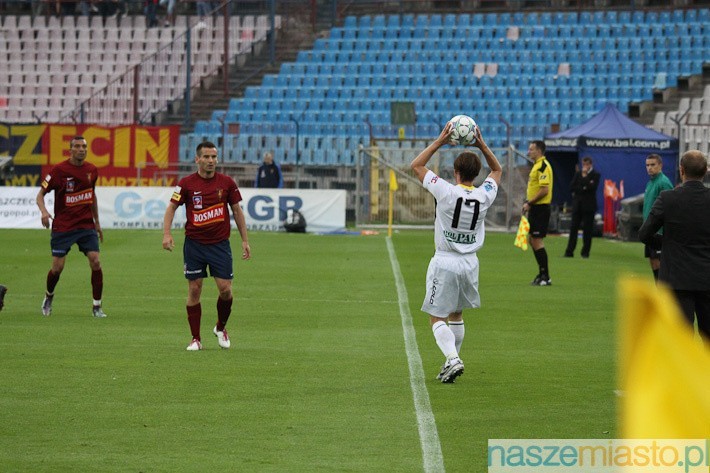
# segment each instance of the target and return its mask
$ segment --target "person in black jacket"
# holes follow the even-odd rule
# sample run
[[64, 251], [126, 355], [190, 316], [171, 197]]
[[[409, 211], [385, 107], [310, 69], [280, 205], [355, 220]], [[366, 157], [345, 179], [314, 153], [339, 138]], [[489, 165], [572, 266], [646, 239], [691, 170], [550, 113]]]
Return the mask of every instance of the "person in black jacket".
[[573, 203], [571, 224], [568, 243], [564, 256], [567, 257], [573, 257], [576, 246], [580, 224], [583, 231], [583, 246], [581, 252], [581, 258], [588, 258], [590, 254], [594, 224], [594, 219], [597, 208], [596, 193], [600, 179], [600, 174], [593, 169], [593, 162], [591, 157], [584, 157], [582, 160], [582, 170], [576, 172], [571, 183], [571, 188], [573, 195]]
[[639, 230], [639, 239], [648, 245], [661, 236], [655, 233], [663, 227], [663, 248], [658, 280], [672, 287], [683, 314], [692, 326], [697, 315], [698, 329], [706, 343], [710, 343], [710, 211], [710, 189], [706, 188], [702, 181], [707, 172], [707, 157], [699, 150], [690, 150], [683, 154], [680, 161], [680, 173], [683, 184], [672, 190], [663, 191], [655, 201], [648, 217]]
[[260, 188], [283, 188], [283, 176], [279, 165], [274, 160], [272, 152], [265, 152], [263, 160], [263, 164], [258, 168], [255, 183], [255, 187]]

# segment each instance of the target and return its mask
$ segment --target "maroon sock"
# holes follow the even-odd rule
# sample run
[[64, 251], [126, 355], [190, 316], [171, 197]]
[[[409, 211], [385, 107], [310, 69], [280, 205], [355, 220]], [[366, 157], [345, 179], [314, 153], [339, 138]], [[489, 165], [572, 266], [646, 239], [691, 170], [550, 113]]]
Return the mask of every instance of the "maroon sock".
[[201, 304], [199, 303], [192, 306], [186, 306], [191, 333], [193, 338], [201, 341], [200, 334], [201, 310]]
[[233, 298], [226, 300], [219, 298], [217, 300], [217, 311], [218, 315], [217, 328], [218, 331], [223, 331], [231, 314], [231, 310]]
[[55, 273], [50, 269], [47, 276], [47, 280], [46, 287], [47, 293], [52, 294], [53, 294], [54, 291], [59, 279], [60, 275], [60, 273]]
[[92, 291], [93, 295], [93, 299], [97, 300], [101, 300], [102, 296], [103, 284], [103, 276], [102, 269], [92, 271], [91, 276]]

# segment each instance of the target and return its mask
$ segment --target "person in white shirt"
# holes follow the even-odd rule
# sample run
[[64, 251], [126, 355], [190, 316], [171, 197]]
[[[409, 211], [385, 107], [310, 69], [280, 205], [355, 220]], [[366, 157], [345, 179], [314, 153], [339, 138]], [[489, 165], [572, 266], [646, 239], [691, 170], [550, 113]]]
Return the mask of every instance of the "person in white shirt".
[[459, 355], [465, 332], [462, 314], [463, 308], [480, 308], [480, 296], [478, 290], [479, 265], [476, 253], [483, 245], [485, 236], [485, 217], [497, 194], [502, 174], [502, 168], [496, 157], [486, 144], [478, 127], [473, 145], [481, 151], [491, 172], [478, 188], [472, 186], [482, 167], [480, 158], [474, 152], [464, 151], [454, 160], [454, 174], [456, 185], [447, 182], [426, 167], [430, 159], [443, 145], [451, 144], [452, 125], [448, 123], [439, 136], [412, 161], [411, 167], [423, 185], [436, 199], [435, 226], [435, 254], [431, 260], [427, 271], [425, 296], [422, 310], [430, 315], [430, 322], [436, 342], [446, 359], [437, 378], [444, 383], [451, 383], [464, 372], [464, 366]]

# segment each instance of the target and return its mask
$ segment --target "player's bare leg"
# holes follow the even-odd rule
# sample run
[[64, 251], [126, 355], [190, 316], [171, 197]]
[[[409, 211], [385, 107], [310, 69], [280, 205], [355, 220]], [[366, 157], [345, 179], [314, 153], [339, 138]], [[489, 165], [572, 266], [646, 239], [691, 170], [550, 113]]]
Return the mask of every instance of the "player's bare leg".
[[201, 311], [201, 307], [200, 300], [203, 282], [203, 279], [196, 279], [194, 280], [188, 280], [188, 295], [186, 307], [188, 320], [192, 336], [192, 340], [186, 349], [189, 351], [197, 351], [202, 349], [200, 333]]
[[213, 331], [218, 340], [219, 346], [224, 349], [230, 348], [231, 342], [226, 327], [227, 322], [231, 314], [231, 309], [233, 300], [232, 289], [232, 281], [229, 279], [223, 279], [214, 277], [219, 292], [219, 296], [217, 302], [217, 311], [218, 319]]
[[51, 315], [53, 298], [55, 289], [65, 265], [66, 258], [65, 256], [59, 257], [53, 256], [51, 268], [47, 276], [46, 291], [42, 306], [42, 313], [44, 317]]
[[93, 297], [92, 313], [95, 318], [105, 318], [106, 316], [102, 309], [103, 274], [99, 257], [99, 252], [91, 251], [86, 253], [92, 273], [91, 274], [92, 295]]

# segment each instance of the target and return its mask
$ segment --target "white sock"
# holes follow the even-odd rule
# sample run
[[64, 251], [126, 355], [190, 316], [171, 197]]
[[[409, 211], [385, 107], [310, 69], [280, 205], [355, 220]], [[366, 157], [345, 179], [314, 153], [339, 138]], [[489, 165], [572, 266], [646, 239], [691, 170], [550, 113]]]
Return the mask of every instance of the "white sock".
[[443, 321], [438, 321], [431, 327], [438, 346], [447, 359], [458, 357], [458, 353], [456, 350], [455, 337], [447, 324]]
[[98, 306], [100, 307], [102, 305], [102, 301], [99, 299], [100, 300], [93, 299], [93, 304], [95, 307]]
[[451, 331], [455, 337], [455, 344], [457, 353], [460, 353], [462, 344], [464, 337], [465, 333], [465, 329], [464, 322], [460, 321], [461, 322], [449, 322], [449, 327]]

